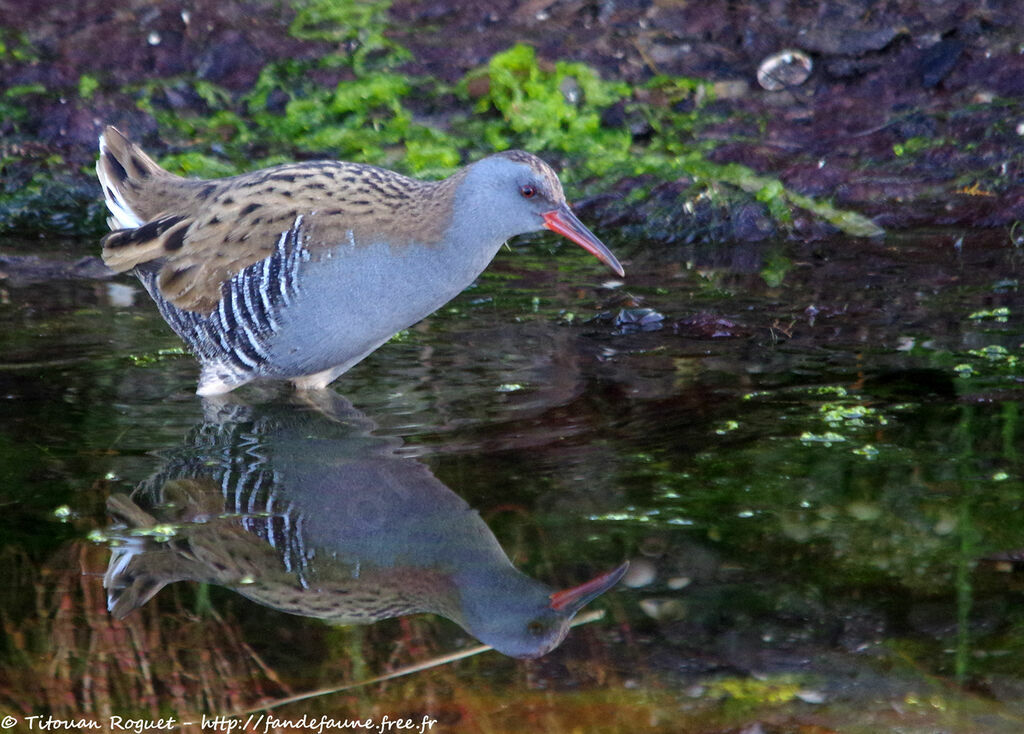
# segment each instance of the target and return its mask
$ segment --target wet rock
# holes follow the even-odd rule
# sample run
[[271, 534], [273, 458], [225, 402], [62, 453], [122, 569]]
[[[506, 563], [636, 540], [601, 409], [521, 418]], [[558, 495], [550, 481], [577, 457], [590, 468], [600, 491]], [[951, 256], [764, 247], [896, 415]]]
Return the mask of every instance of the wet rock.
[[39, 138], [63, 145], [78, 146], [95, 146], [97, 137], [95, 119], [95, 114], [91, 111], [84, 108], [75, 102], [66, 100], [59, 100], [48, 109], [44, 116], [39, 131]]
[[626, 334], [660, 330], [665, 316], [650, 308], [624, 308], [615, 313], [609, 312], [602, 312], [593, 317], [589, 322], [608, 324], [615, 327], [614, 334]]
[[634, 215], [622, 194], [610, 192], [587, 197], [573, 202], [573, 207], [581, 217], [585, 219], [598, 229], [617, 229], [626, 223], [634, 220]]
[[37, 256], [20, 256], [0, 255], [0, 279], [12, 285], [20, 286], [71, 279], [109, 279], [115, 274], [97, 257], [91, 256], [70, 262], [54, 260], [44, 260]]
[[953, 39], [938, 42], [924, 51], [920, 59], [918, 69], [921, 76], [921, 82], [925, 88], [931, 88], [936, 86], [944, 80], [960, 59], [964, 49], [964, 44], [960, 41]]
[[991, 696], [996, 700], [1004, 703], [1009, 707], [1019, 711], [1021, 702], [1024, 698], [1024, 682], [1019, 677], [1003, 673], [988, 673], [982, 677], [980, 683], [984, 683]]
[[841, 25], [832, 25], [825, 27], [807, 30], [799, 36], [800, 44], [804, 49], [824, 54], [855, 56], [869, 52], [884, 49], [900, 32], [898, 28], [890, 27], [875, 29], [855, 29], [845, 28]]
[[615, 317], [614, 321], [618, 333], [633, 333], [641, 331], [653, 331], [661, 329], [664, 315], [650, 308], [639, 308], [637, 309], [622, 309]]
[[738, 142], [736, 143], [726, 143], [718, 147], [709, 157], [713, 161], [719, 163], [733, 162], [742, 164], [756, 171], [773, 171], [778, 170], [784, 165], [787, 156], [784, 150], [773, 146], [753, 144], [746, 142]]
[[775, 221], [771, 216], [766, 206], [758, 202], [740, 203], [731, 210], [731, 221], [734, 238], [741, 241], [754, 242], [763, 241], [774, 236], [777, 230]]
[[636, 558], [630, 560], [630, 566], [626, 574], [622, 580], [623, 585], [632, 588], [641, 588], [652, 584], [657, 578], [657, 570], [654, 563], [645, 558]]
[[802, 49], [828, 55], [858, 56], [883, 49], [903, 31], [903, 19], [893, 14], [878, 11], [869, 0], [854, 0], [850, 2], [840, 2], [836, 1], [821, 3], [815, 17], [803, 19], [804, 25], [797, 34], [798, 44]]
[[740, 338], [749, 336], [749, 330], [735, 322], [722, 316], [706, 312], [700, 312], [675, 323], [672, 327], [676, 333], [689, 338], [700, 339], [711, 339]]
[[848, 179], [850, 172], [841, 163], [837, 163], [829, 158], [823, 158], [816, 161], [802, 162], [789, 167], [781, 172], [780, 178], [788, 188], [802, 194], [814, 197], [827, 196], [831, 195], [842, 182]]
[[733, 100], [741, 100], [746, 98], [751, 92], [751, 85], [744, 79], [733, 79], [729, 80], [722, 80], [714, 82], [712, 86], [712, 95], [716, 101]]
[[829, 57], [823, 64], [823, 68], [828, 76], [834, 79], [852, 79], [880, 69], [886, 64], [886, 60], [880, 56], [840, 57]]
[[198, 110], [208, 114], [209, 110], [206, 103], [193, 86], [185, 83], [164, 86], [155, 92], [151, 100], [155, 107], [183, 112], [189, 110]]
[[650, 137], [653, 130], [646, 117], [637, 110], [628, 107], [625, 100], [621, 100], [603, 111], [601, 118], [601, 126], [613, 128], [628, 128], [635, 141], [644, 140]]
[[[906, 140], [917, 137], [934, 137], [938, 131], [938, 127], [934, 118], [921, 112], [903, 108], [907, 111], [895, 120], [892, 129], [901, 139]], [[893, 111], [898, 113], [902, 111], [899, 107]]]
[[838, 621], [835, 642], [838, 646], [850, 652], [861, 653], [877, 650], [891, 633], [889, 621], [885, 614], [866, 605], [857, 607], [847, 602], [845, 608], [833, 610], [833, 614]]
[[231, 89], [246, 89], [256, 82], [263, 61], [258, 50], [237, 30], [227, 30], [214, 39], [208, 49], [200, 55], [196, 68], [199, 77], [217, 82]]
[[1024, 96], [1024, 53], [981, 55], [977, 58], [963, 58], [965, 78], [974, 83], [982, 85], [996, 95], [1014, 97]]

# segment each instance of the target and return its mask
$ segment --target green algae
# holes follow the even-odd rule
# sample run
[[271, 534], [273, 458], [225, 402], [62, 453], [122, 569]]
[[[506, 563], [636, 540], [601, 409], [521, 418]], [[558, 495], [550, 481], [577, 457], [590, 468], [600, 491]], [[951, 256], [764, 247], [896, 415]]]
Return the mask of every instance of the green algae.
[[[697, 79], [659, 75], [638, 86], [602, 79], [594, 69], [576, 61], [541, 62], [532, 46], [519, 44], [500, 52], [452, 86], [431, 78], [408, 75], [401, 70], [412, 54], [391, 37], [390, 2], [335, 3], [324, 0], [295, 0], [290, 36], [326, 50], [317, 57], [280, 59], [267, 62], [250, 91], [240, 95], [194, 75], [154, 78], [122, 90], [152, 117], [173, 147], [160, 162], [182, 176], [221, 177], [301, 157], [352, 159], [392, 167], [422, 177], [444, 177], [462, 163], [496, 150], [518, 147], [559, 159], [568, 188], [597, 192], [608, 188], [610, 178], [649, 177], [650, 182], [633, 190], [632, 199], [642, 199], [657, 181], [692, 180], [686, 199], [709, 198], [725, 209], [752, 195], [781, 227], [790, 224], [793, 208], [803, 208], [848, 234], [873, 237], [882, 231], [865, 217], [789, 191], [779, 180], [737, 164], [716, 164], [707, 157], [716, 145], [700, 136], [702, 128], [716, 119], [705, 107], [713, 97], [711, 84]], [[28, 187], [7, 185], [0, 193], [0, 230], [38, 229], [90, 233], [103, 229], [95, 206], [83, 206], [81, 191], [69, 202], [52, 190], [51, 183], [70, 186], [56, 169], [8, 152], [0, 165], [29, 168]], [[0, 112], [15, 126], [29, 114], [25, 98], [46, 92], [39, 84], [10, 87], [0, 97]], [[63, 93], [87, 107], [107, 90], [102, 73], [89, 73]], [[0, 33], [0, 59], [26, 60], [35, 53], [27, 40]], [[643, 119], [652, 133], [639, 140], [624, 122], [609, 122], [606, 112], [618, 105], [630, 119]], [[57, 221], [30, 212], [63, 210]], [[166, 103], [171, 98], [199, 100], [183, 107]]]
[[332, 53], [325, 57], [327, 64], [351, 65], [356, 72], [363, 73], [371, 66], [389, 65], [393, 66], [411, 59], [409, 51], [386, 36], [391, 0], [374, 0], [352, 3], [340, 3], [333, 0], [295, 0], [296, 17], [289, 26], [289, 34], [301, 40], [329, 42], [339, 48], [350, 48], [347, 54]]
[[101, 85], [98, 78], [90, 74], [84, 74], [79, 77], [78, 86], [78, 96], [84, 100], [90, 100]]
[[481, 80], [486, 82], [486, 92], [477, 98], [473, 107], [474, 115], [465, 119], [461, 126], [468, 139], [484, 139], [490, 147], [501, 150], [514, 147], [562, 153], [580, 158], [573, 162], [582, 167], [585, 173], [601, 175], [630, 156], [631, 137], [626, 129], [605, 127], [601, 122], [601, 110], [626, 98], [630, 92], [627, 84], [603, 81], [596, 72], [583, 64], [557, 61], [553, 70], [542, 70], [532, 47], [520, 44], [494, 56], [485, 68], [472, 72], [462, 80], [459, 90], [463, 98], [472, 99], [472, 86]]

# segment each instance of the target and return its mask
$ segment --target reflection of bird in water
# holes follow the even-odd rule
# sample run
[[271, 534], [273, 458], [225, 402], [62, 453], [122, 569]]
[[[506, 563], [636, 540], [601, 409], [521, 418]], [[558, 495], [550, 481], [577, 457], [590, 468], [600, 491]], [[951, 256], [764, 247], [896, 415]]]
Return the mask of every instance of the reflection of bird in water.
[[328, 419], [321, 413], [290, 407], [258, 409], [259, 415], [197, 426], [187, 446], [169, 455], [163, 468], [130, 496], [114, 495], [107, 501], [110, 514], [126, 529], [113, 553], [105, 579], [111, 612], [120, 617], [141, 606], [167, 583], [188, 579], [226, 586], [257, 602], [273, 608], [343, 624], [357, 624], [426, 611], [450, 618], [483, 642], [508, 655], [531, 658], [547, 653], [561, 642], [579, 608], [618, 582], [627, 564], [576, 587], [557, 592], [516, 570], [479, 514], [443, 484], [421, 462], [395, 455], [400, 441], [369, 435], [372, 423], [339, 398]]

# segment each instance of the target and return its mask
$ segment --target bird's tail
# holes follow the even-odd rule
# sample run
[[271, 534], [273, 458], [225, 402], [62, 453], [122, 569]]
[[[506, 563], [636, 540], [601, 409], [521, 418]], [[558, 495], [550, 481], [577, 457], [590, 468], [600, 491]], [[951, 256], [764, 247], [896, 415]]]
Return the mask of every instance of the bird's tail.
[[96, 167], [97, 175], [103, 189], [106, 204], [111, 214], [107, 221], [112, 231], [102, 239], [104, 263], [116, 272], [123, 272], [162, 257], [170, 250], [169, 242], [176, 242], [179, 248], [191, 221], [186, 216], [161, 214], [161, 210], [174, 203], [166, 194], [174, 187], [162, 184], [173, 183], [177, 177], [163, 169], [139, 147], [113, 126], [108, 126], [99, 138], [100, 155]]
[[97, 175], [102, 186], [106, 204], [111, 214], [108, 223], [112, 230], [141, 227], [145, 222], [144, 215], [139, 213], [136, 200], [141, 189], [141, 182], [153, 177], [163, 177], [171, 175], [150, 158], [144, 151], [113, 126], [107, 126], [99, 138], [100, 155], [96, 167]]

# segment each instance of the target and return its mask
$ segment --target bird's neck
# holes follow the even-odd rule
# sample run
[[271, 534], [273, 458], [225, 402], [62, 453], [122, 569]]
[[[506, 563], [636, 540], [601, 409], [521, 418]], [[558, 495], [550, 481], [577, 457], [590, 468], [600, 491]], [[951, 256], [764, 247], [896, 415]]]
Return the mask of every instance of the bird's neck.
[[443, 183], [454, 185], [452, 193], [454, 199], [451, 223], [448, 235], [450, 241], [465, 252], [471, 253], [481, 272], [504, 243], [519, 232], [508, 230], [501, 212], [496, 210], [495, 191], [484, 162], [479, 162], [464, 169]]

